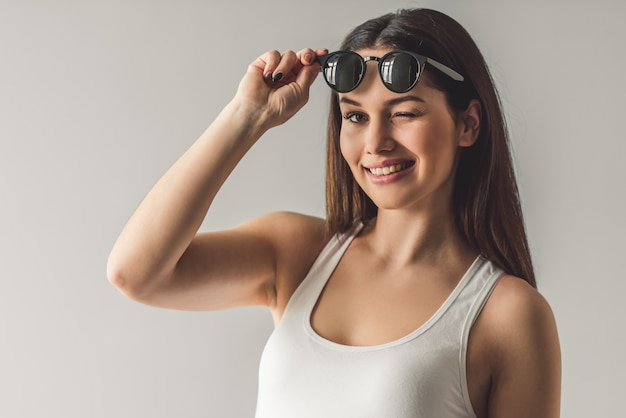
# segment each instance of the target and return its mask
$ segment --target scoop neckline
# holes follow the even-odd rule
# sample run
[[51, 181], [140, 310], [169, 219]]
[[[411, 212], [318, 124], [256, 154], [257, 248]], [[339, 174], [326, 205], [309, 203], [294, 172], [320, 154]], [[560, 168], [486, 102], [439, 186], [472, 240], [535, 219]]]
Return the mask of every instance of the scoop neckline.
[[[452, 291], [434, 314], [416, 329], [406, 335], [394, 340], [384, 343], [379, 344], [358, 346], [339, 343], [331, 340], [320, 335], [312, 326], [312, 319], [313, 311], [319, 300], [322, 292], [332, 274], [333, 269], [325, 280], [321, 290], [314, 299], [312, 304], [308, 307], [304, 316], [304, 327], [309, 336], [319, 344], [327, 348], [339, 351], [358, 352], [375, 351], [387, 349], [401, 345], [413, 340], [424, 333], [434, 325], [445, 313], [468, 283], [476, 270], [478, 270], [483, 263], [483, 259], [479, 254], [463, 275]], [[349, 242], [335, 263], [338, 264], [349, 245]], [[358, 230], [351, 238], [350, 243], [358, 234]]]

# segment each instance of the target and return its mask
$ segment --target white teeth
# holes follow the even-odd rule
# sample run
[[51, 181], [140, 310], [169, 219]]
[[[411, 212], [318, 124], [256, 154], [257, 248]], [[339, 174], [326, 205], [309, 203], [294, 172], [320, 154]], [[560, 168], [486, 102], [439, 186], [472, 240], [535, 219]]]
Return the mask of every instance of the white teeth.
[[370, 168], [369, 171], [373, 174], [377, 176], [383, 176], [391, 174], [402, 170], [404, 165], [400, 164], [396, 164], [394, 165], [388, 166], [380, 168]]

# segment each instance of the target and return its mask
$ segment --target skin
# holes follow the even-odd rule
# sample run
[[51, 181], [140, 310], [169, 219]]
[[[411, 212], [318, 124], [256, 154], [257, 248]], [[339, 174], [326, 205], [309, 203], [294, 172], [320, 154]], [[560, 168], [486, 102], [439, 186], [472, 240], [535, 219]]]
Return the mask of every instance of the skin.
[[[340, 137], [342, 153], [359, 184], [379, 207], [379, 216], [354, 239], [321, 295], [310, 321], [314, 329], [325, 338], [348, 345], [372, 345], [388, 342], [404, 336], [424, 323], [443, 303], [477, 255], [461, 238], [452, 224], [451, 193], [459, 148], [473, 145], [480, 127], [481, 109], [476, 101], [458, 115], [449, 110], [443, 94], [429, 85], [427, 75], [410, 93], [392, 93], [383, 86], [375, 70], [375, 62], [369, 62], [365, 80], [354, 91], [340, 95], [340, 105], [344, 120]], [[324, 234], [324, 220], [286, 212], [267, 214], [225, 231], [197, 233], [218, 190], [248, 149], [269, 129], [287, 121], [307, 102], [309, 89], [320, 71], [314, 57], [327, 51], [306, 49], [299, 52], [269, 51], [250, 65], [234, 98], [192, 147], [174, 164], [154, 186], [124, 228], [109, 256], [108, 278], [124, 295], [148, 305], [187, 310], [215, 310], [251, 305], [267, 305], [277, 324], [287, 303], [329, 237]], [[478, 417], [559, 417], [560, 379], [560, 352], [554, 317], [545, 299], [525, 282], [512, 276], [501, 278], [471, 331], [468, 352], [468, 384], [471, 402]], [[392, 163], [408, 169], [383, 179], [371, 175], [367, 169]], [[357, 51], [364, 55], [383, 56], [385, 49]], [[282, 77], [277, 83], [270, 80], [280, 73]]]

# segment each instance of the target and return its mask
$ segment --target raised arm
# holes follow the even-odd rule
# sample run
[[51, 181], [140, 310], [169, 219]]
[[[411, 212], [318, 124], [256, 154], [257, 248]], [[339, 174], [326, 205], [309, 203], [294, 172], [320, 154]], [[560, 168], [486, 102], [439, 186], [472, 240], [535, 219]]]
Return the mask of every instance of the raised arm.
[[[303, 245], [287, 246], [283, 243], [290, 238], [294, 228], [301, 229], [301, 234], [293, 234], [294, 239], [311, 240], [313, 252], [322, 240], [321, 221], [307, 217], [288, 214], [276, 214], [255, 219], [228, 231], [198, 234], [198, 230], [216, 194], [236, 165], [257, 140], [269, 129], [285, 122], [307, 102], [309, 89], [320, 69], [314, 57], [325, 52], [306, 49], [296, 54], [291, 51], [281, 54], [276, 51], [266, 53], [249, 66], [235, 96], [210, 126], [180, 159], [168, 170], [147, 195], [125, 226], [110, 254], [107, 267], [108, 279], [121, 291], [129, 297], [148, 304], [181, 309], [218, 309], [251, 304], [273, 305], [280, 275], [299, 274], [298, 267], [286, 264], [284, 251], [294, 248], [307, 248]], [[303, 253], [304, 264], [311, 256]], [[283, 228], [276, 227], [279, 222], [283, 224]], [[285, 269], [295, 270], [286, 274]]]

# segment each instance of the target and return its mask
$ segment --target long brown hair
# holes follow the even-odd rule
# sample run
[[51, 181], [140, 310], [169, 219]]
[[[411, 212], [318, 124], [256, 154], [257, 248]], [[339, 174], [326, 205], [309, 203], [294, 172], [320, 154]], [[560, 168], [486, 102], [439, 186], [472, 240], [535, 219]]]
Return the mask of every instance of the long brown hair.
[[[372, 19], [353, 29], [346, 37], [341, 47], [342, 51], [381, 47], [409, 50], [430, 57], [460, 72], [466, 79], [460, 84], [425, 66], [433, 85], [444, 92], [449, 106], [454, 111], [465, 110], [472, 99], [480, 101], [482, 112], [480, 133], [474, 145], [461, 150], [455, 180], [453, 195], [453, 207], [456, 225], [468, 244], [508, 273], [520, 277], [536, 287], [535, 277], [524, 224], [509, 144], [507, 128], [496, 89], [482, 54], [469, 34], [458, 22], [443, 13], [427, 9], [407, 9]], [[358, 219], [367, 222], [377, 215], [377, 207], [356, 182], [341, 153], [339, 139], [342, 120], [337, 94], [332, 92], [330, 107], [327, 144], [326, 207], [328, 228], [331, 233], [345, 231]]]

